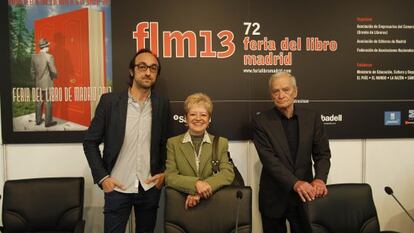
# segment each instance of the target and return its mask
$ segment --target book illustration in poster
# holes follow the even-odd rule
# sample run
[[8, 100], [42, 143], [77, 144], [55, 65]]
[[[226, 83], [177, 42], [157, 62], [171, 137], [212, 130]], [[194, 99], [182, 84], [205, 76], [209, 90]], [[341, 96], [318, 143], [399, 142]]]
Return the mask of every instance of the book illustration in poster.
[[[9, 12], [23, 12], [24, 20], [31, 26], [33, 33], [26, 29], [26, 48], [30, 57], [24, 60], [20, 59], [19, 63], [24, 66], [17, 66], [18, 62], [11, 62], [13, 128], [14, 132], [25, 131], [77, 131], [86, 130], [89, 125], [100, 97], [104, 93], [111, 91], [111, 74], [110, 50], [110, 20], [106, 14], [110, 14], [108, 4], [104, 7], [66, 6], [58, 6], [40, 5], [41, 10], [34, 11], [32, 6], [18, 6], [9, 7]], [[13, 34], [18, 35], [19, 31], [11, 26], [10, 30], [11, 40], [11, 57], [17, 61], [19, 55], [13, 46]], [[47, 12], [58, 9], [51, 15], [47, 14], [42, 17], [41, 11], [47, 8]], [[10, 17], [10, 24], [16, 23], [16, 17]]]

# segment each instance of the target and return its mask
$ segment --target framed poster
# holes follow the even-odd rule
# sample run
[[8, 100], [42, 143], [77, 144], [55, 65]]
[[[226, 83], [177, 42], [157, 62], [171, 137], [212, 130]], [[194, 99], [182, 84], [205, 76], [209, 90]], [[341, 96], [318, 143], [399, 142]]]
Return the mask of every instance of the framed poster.
[[8, 9], [1, 14], [8, 16], [8, 27], [2, 28], [2, 35], [8, 35], [2, 48], [10, 56], [5, 56], [7, 60], [4, 64], [9, 64], [6, 74], [7, 79], [2, 81], [2, 112], [4, 143], [35, 142], [69, 142], [81, 140], [83, 132], [87, 129], [89, 125], [100, 97], [103, 93], [110, 92], [112, 88], [111, 35], [111, 6], [109, 1], [10, 1], [1, 9]]

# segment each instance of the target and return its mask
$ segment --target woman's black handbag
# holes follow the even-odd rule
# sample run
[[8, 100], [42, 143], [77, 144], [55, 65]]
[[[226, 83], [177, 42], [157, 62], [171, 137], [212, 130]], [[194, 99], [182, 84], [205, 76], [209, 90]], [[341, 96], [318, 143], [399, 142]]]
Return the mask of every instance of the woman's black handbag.
[[[218, 159], [218, 155], [219, 151], [218, 146], [219, 136], [214, 136], [213, 143], [212, 148], [213, 146], [212, 155], [212, 165], [213, 173], [215, 173], [219, 172], [220, 168], [219, 170], [220, 161]], [[231, 185], [232, 186], [245, 186], [243, 178], [237, 168], [234, 164], [229, 152], [227, 151], [228, 158], [230, 163], [232, 163], [234, 171], [235, 176]]]

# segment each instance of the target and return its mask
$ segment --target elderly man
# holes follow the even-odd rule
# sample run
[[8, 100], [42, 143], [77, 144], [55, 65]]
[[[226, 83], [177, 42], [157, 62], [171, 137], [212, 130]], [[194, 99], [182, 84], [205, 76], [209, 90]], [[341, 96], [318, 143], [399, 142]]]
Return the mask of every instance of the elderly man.
[[[328, 194], [326, 182], [330, 167], [330, 160], [331, 156], [328, 139], [326, 135], [319, 115], [312, 111], [296, 106], [294, 102], [298, 92], [295, 78], [288, 72], [279, 72], [271, 76], [269, 80], [269, 91], [275, 106], [257, 116], [253, 123], [253, 140], [263, 166], [260, 180], [259, 205], [264, 233], [287, 232], [286, 221], [288, 219], [292, 233], [310, 232], [306, 219], [306, 214], [301, 203], [310, 201]], [[312, 161], [314, 163], [315, 175], [312, 171]]]

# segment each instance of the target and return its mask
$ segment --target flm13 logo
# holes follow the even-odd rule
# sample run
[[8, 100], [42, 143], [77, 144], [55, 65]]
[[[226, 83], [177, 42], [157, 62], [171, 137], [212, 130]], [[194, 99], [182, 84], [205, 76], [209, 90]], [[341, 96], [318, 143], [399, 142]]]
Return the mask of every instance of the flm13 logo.
[[[159, 46], [161, 39], [162, 47], [162, 52], [161, 57], [166, 58], [185, 58], [185, 48], [187, 48], [187, 58], [220, 58], [222, 59], [231, 57], [234, 53], [236, 49], [234, 41], [234, 33], [229, 30], [220, 30], [215, 36], [211, 30], [201, 30], [197, 32], [190, 30], [183, 32], [175, 30], [173, 31], [165, 31], [159, 32], [159, 22], [140, 22], [136, 25], [136, 29], [132, 33], [132, 37], [136, 42], [136, 47], [137, 51], [142, 48], [146, 48], [147, 43], [145, 42], [149, 41], [149, 47], [154, 54], [160, 56]], [[218, 39], [222, 48], [213, 48], [213, 40]], [[201, 52], [197, 43], [199, 38], [203, 41], [202, 49]], [[176, 53], [173, 55], [173, 50]], [[176, 46], [173, 48], [173, 44]]]

